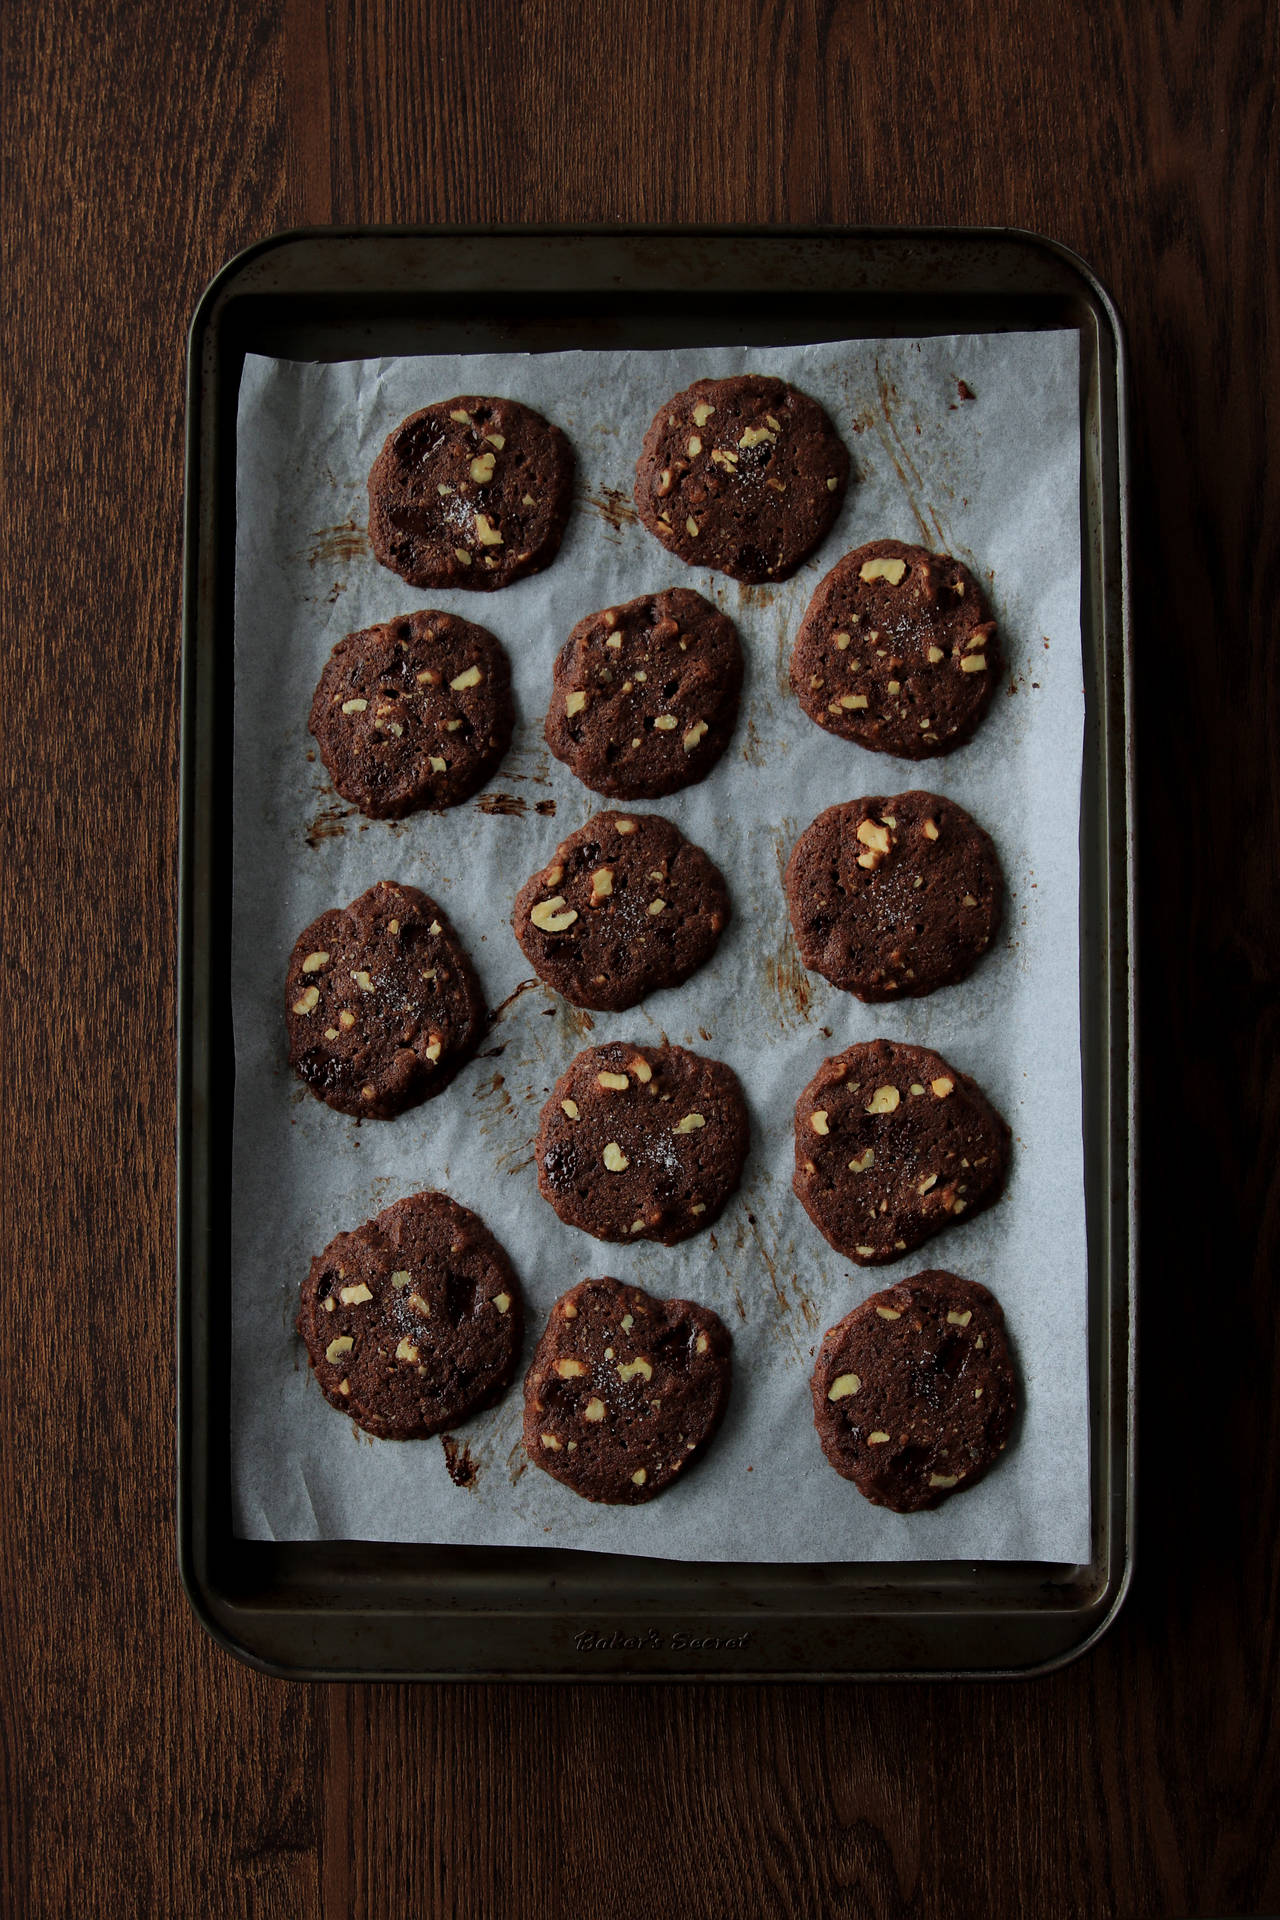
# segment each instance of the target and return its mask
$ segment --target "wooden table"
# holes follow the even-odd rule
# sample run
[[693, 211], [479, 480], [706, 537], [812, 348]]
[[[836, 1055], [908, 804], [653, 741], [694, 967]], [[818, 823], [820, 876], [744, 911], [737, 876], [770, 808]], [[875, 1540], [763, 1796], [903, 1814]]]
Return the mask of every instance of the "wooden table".
[[[1277, 15], [1262, 3], [1012, 0], [1004, 9], [685, 0], [678, 10], [632, 0], [498, 1], [13, 1], [3, 10], [4, 698], [9, 876], [3, 898], [6, 1316], [14, 1404], [4, 1451], [4, 1915], [506, 1916], [1225, 1915], [1280, 1909], [1276, 1733], [1280, 1204], [1280, 669]], [[1136, 645], [1141, 758], [1144, 1203], [1139, 1569], [1129, 1606], [1096, 1652], [1056, 1676], [1019, 1684], [791, 1687], [294, 1686], [260, 1679], [214, 1648], [189, 1614], [177, 1580], [173, 1536], [173, 992], [184, 331], [202, 285], [231, 252], [267, 231], [307, 221], [1009, 222], [1077, 247], [1109, 282], [1129, 323], [1133, 362]]]

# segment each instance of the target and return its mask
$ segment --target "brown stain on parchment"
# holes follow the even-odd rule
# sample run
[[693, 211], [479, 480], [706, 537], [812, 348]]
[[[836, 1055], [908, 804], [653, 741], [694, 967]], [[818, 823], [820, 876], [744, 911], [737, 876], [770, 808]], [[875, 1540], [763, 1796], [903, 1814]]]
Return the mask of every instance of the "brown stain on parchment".
[[531, 808], [536, 814], [551, 818], [556, 813], [556, 801], [544, 800], [531, 803], [522, 797], [503, 793], [484, 794], [475, 802], [476, 810], [490, 817], [524, 817]]
[[741, 755], [746, 764], [756, 767], [763, 767], [766, 763], [765, 751], [753, 719], [748, 718], [746, 726], [745, 737], [741, 751]]
[[631, 498], [624, 489], [603, 487], [598, 494], [585, 495], [583, 504], [616, 532], [620, 532], [624, 526], [638, 524], [639, 517]]
[[[779, 1022], [785, 1028], [810, 1019], [811, 993], [807, 971], [802, 965], [788, 921], [784, 921], [781, 940], [776, 952], [764, 958], [766, 999], [779, 1009]], [[781, 887], [789, 856], [791, 836], [785, 829], [776, 829], [771, 835], [779, 881]]]
[[[794, 1299], [788, 1294], [788, 1282], [779, 1276], [784, 1259], [789, 1265], [795, 1254], [794, 1241], [790, 1241], [785, 1250], [777, 1247], [771, 1252], [762, 1235], [756, 1214], [749, 1209], [745, 1216], [746, 1232], [750, 1234], [768, 1273], [777, 1306], [778, 1333], [789, 1339], [803, 1362], [806, 1352], [805, 1339], [795, 1325], [792, 1317], [794, 1307], [798, 1309], [807, 1329], [812, 1332], [818, 1328], [820, 1316], [816, 1304], [800, 1285], [798, 1272], [790, 1272], [789, 1283]], [[746, 1235], [740, 1226], [737, 1242], [739, 1250], [745, 1249]]]
[[911, 511], [920, 529], [923, 542], [929, 549], [947, 551], [949, 542], [935, 508], [924, 497], [924, 480], [909, 453], [897, 425], [894, 409], [898, 390], [882, 371], [877, 357], [875, 365], [879, 409], [864, 415], [865, 424], [874, 430], [898, 478]]
[[744, 582], [737, 582], [738, 603], [740, 608], [746, 610], [766, 608], [770, 605], [774, 597], [774, 590], [764, 583], [756, 584]]
[[501, 1094], [500, 1104], [503, 1111], [510, 1109], [512, 1104], [510, 1094], [506, 1091], [504, 1074], [496, 1071], [489, 1080], [483, 1082], [472, 1090], [472, 1100], [483, 1100], [494, 1094]]
[[529, 1464], [522, 1441], [517, 1441], [510, 1451], [507, 1461], [508, 1472], [511, 1485], [515, 1486], [526, 1470]]
[[473, 1488], [478, 1472], [478, 1466], [466, 1444], [460, 1443], [453, 1434], [446, 1433], [441, 1436], [447, 1470], [454, 1485], [466, 1489]]
[[349, 519], [337, 525], [316, 530], [312, 537], [315, 544], [307, 550], [307, 561], [311, 568], [333, 561], [347, 561], [367, 557], [370, 551], [366, 529]]
[[795, 637], [788, 618], [785, 600], [777, 608], [775, 675], [777, 690], [783, 701], [789, 704], [795, 699], [790, 674], [790, 665]]
[[346, 831], [346, 822], [359, 812], [356, 808], [333, 805], [320, 809], [304, 832], [305, 844], [314, 849], [324, 840], [343, 836]]
[[517, 986], [499, 1005], [490, 1015], [488, 1024], [490, 1029], [500, 1022], [509, 1008], [525, 993], [538, 987], [540, 983], [536, 977], [530, 977], [521, 981]]

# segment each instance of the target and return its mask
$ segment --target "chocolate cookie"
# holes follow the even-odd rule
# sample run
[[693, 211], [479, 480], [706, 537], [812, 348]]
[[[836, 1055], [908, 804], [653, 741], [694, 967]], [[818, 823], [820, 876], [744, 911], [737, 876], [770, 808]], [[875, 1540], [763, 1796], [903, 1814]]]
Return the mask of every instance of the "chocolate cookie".
[[606, 1241], [654, 1240], [670, 1246], [713, 1224], [738, 1186], [749, 1142], [748, 1110], [737, 1077], [728, 1066], [674, 1045], [651, 1047], [613, 1042], [585, 1049], [575, 1057], [542, 1110], [535, 1146], [540, 1192], [564, 1222]]
[[954, 1491], [973, 1485], [998, 1459], [1007, 1444], [1017, 1410], [1017, 1387], [999, 1303], [985, 1287], [940, 1269], [916, 1275], [870, 1297], [824, 1335], [811, 1380], [815, 1426], [828, 1462], [872, 1503], [904, 1514], [934, 1507]]
[[646, 435], [636, 470], [634, 497], [642, 523], [673, 553], [692, 565], [713, 568], [742, 581], [756, 583], [786, 579], [826, 535], [840, 510], [849, 474], [849, 454], [821, 405], [777, 378], [747, 374], [698, 381], [660, 407]]
[[298, 937], [289, 962], [286, 991], [290, 1062], [317, 1097], [339, 1112], [386, 1120], [440, 1093], [472, 1053], [485, 1024], [486, 1012], [480, 986], [460, 942], [439, 905], [415, 888], [380, 881], [345, 908], [325, 911]]
[[554, 665], [554, 688], [544, 730], [549, 747], [585, 785], [602, 794], [622, 799], [657, 798], [703, 779], [719, 758], [733, 733], [744, 667], [734, 624], [695, 591], [674, 588], [590, 615], [573, 628]]
[[966, 977], [988, 946], [1000, 921], [1004, 882], [993, 842], [968, 813], [951, 801], [926, 792], [914, 791], [894, 796], [870, 796], [826, 809], [798, 838], [786, 868], [784, 884], [792, 926], [804, 966], [868, 1003], [924, 994]]
[[440, 1192], [423, 1192], [398, 1201], [355, 1231], [337, 1235], [313, 1262], [303, 1286], [297, 1328], [324, 1396], [365, 1430], [391, 1440], [426, 1437], [446, 1429], [497, 1399], [513, 1375], [521, 1344], [522, 1303], [519, 1285], [505, 1252], [477, 1216]]
[[958, 560], [891, 539], [866, 544], [841, 559], [817, 588], [798, 633], [790, 666], [791, 684], [804, 710], [819, 726], [868, 748], [915, 760], [945, 753], [969, 740], [986, 710], [1003, 670], [996, 625], [979, 584]]
[[610, 1277], [584, 1281], [557, 1300], [526, 1376], [523, 1440], [529, 1459], [584, 1498], [615, 1504], [639, 1504], [653, 1498], [695, 1459], [719, 1426], [727, 1403], [731, 1374], [731, 1337], [716, 1313], [683, 1300], [661, 1300]]
[[574, 464], [572, 448], [560, 429], [523, 404], [506, 398], [461, 396], [429, 406], [407, 417], [388, 437], [369, 475], [369, 539], [376, 558], [415, 587], [494, 590], [547, 567], [557, 554], [570, 510]]
[[825, 1060], [798, 1100], [795, 1112], [795, 1192], [816, 1226], [838, 1253], [862, 1266], [890, 1263], [958, 1220], [971, 1218], [997, 1201], [1005, 1184], [1011, 1131], [974, 1082], [929, 1049], [881, 1040], [856, 1044]]
[[346, 635], [332, 650], [313, 697], [309, 724], [337, 792], [371, 818], [397, 818], [423, 807], [444, 809], [467, 799], [487, 781], [509, 746], [514, 720], [508, 657], [500, 642], [486, 629], [441, 611], [420, 611]]
[[524, 885], [516, 899], [512, 925], [519, 943], [540, 978], [581, 1008], [618, 1011], [631, 1007], [652, 991], [677, 986], [710, 957], [729, 918], [729, 898], [722, 875], [707, 855], [685, 839], [674, 825], [658, 815], [628, 815], [607, 811], [596, 815], [558, 846], [553, 861]]

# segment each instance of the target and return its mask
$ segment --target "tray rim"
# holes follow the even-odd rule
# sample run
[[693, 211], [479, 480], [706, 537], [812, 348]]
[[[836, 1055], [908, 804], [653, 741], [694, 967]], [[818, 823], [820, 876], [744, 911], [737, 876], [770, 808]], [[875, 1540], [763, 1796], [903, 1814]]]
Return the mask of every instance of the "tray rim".
[[[1109, 290], [1077, 252], [1048, 237], [1017, 227], [788, 226], [772, 225], [611, 226], [547, 223], [534, 225], [295, 226], [269, 234], [238, 251], [209, 281], [193, 315], [188, 337], [179, 872], [177, 1299], [178, 1405], [178, 1563], [183, 1586], [196, 1617], [219, 1644], [257, 1670], [282, 1678], [337, 1679], [609, 1680], [726, 1680], [1014, 1678], [1052, 1671], [1087, 1652], [1115, 1621], [1131, 1586], [1133, 1567], [1137, 1226], [1135, 824], [1128, 532], [1129, 436], [1127, 396], [1128, 354], [1124, 327]], [[194, 868], [197, 695], [195, 656], [202, 587], [201, 484], [206, 414], [201, 386], [202, 356], [219, 306], [255, 265], [298, 245], [395, 241], [431, 242], [452, 239], [502, 242], [546, 238], [602, 244], [628, 241], [841, 243], [857, 247], [1015, 247], [1059, 263], [1106, 322], [1114, 364], [1115, 515], [1120, 579], [1113, 593], [1118, 635], [1101, 622], [1098, 637], [1100, 683], [1118, 669], [1121, 719], [1119, 794], [1108, 793], [1104, 808], [1109, 825], [1123, 821], [1123, 925], [1126, 945], [1122, 1018], [1125, 1058], [1123, 1134], [1127, 1145], [1124, 1282], [1124, 1419], [1108, 1430], [1121, 1444], [1124, 1462], [1119, 1522], [1107, 1531], [1111, 1548], [1100, 1593], [1080, 1606], [1052, 1610], [1082, 1616], [1082, 1635], [1040, 1660], [1016, 1665], [865, 1667], [611, 1667], [588, 1673], [575, 1666], [545, 1666], [534, 1672], [506, 1665], [393, 1666], [292, 1662], [271, 1658], [252, 1643], [252, 1613], [215, 1586], [197, 1551], [193, 1447], [194, 1382], [191, 1246], [193, 1049], [191, 1010], [196, 879]], [[939, 1568], [947, 1586], [967, 1562], [842, 1564], [841, 1572], [870, 1574], [878, 1586], [892, 1586], [894, 1572], [921, 1566]], [[537, 1609], [472, 1609], [469, 1620], [542, 1617]], [[707, 1577], [791, 1571], [747, 1564], [739, 1568], [704, 1567]], [[807, 1609], [805, 1618], [849, 1618], [848, 1610], [833, 1606], [829, 1614]], [[672, 1609], [686, 1623], [698, 1613], [695, 1602]], [[544, 1616], [566, 1624], [570, 1616], [557, 1607]], [[653, 1571], [683, 1563], [633, 1562]], [[859, 1620], [894, 1619], [892, 1607]], [[1117, 1387], [1114, 1363], [1103, 1386]], [[421, 1613], [420, 1605], [385, 1609]], [[1112, 1289], [1117, 1277], [1112, 1259], [1108, 1279]]]

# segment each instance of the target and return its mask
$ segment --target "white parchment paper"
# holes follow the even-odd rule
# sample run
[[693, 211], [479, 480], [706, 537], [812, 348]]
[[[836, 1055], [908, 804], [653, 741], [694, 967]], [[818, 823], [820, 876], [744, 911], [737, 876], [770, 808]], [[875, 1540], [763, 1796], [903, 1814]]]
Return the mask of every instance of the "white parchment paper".
[[[235, 674], [233, 990], [236, 1060], [233, 1214], [233, 1472], [236, 1527], [246, 1537], [547, 1545], [709, 1561], [1084, 1559], [1088, 1553], [1087, 1302], [1079, 1065], [1077, 843], [1082, 738], [1078, 342], [1070, 331], [751, 349], [404, 358], [321, 365], [247, 359], [239, 402]], [[520, 1388], [459, 1429], [475, 1477], [455, 1485], [440, 1442], [377, 1443], [326, 1406], [291, 1327], [311, 1254], [399, 1197], [438, 1186], [479, 1212], [511, 1253], [527, 1291], [527, 1356], [555, 1297], [584, 1276], [605, 1274], [714, 1306], [734, 1334], [734, 1390], [726, 1423], [702, 1464], [650, 1506], [615, 1510], [586, 1503], [522, 1460]], [[696, 586], [738, 622], [748, 665], [742, 712], [733, 744], [707, 781], [655, 804], [717, 860], [731, 885], [735, 917], [713, 961], [685, 985], [622, 1015], [580, 1014], [530, 978], [508, 923], [516, 889], [601, 802], [547, 754], [541, 731], [556, 650], [583, 614], [673, 584]], [[808, 1378], [821, 1332], [879, 1286], [934, 1264], [989, 1284], [1007, 1311], [1026, 1407], [1006, 1457], [984, 1482], [931, 1513], [905, 1517], [875, 1509], [825, 1464], [812, 1425]], [[779, 878], [794, 837], [828, 803], [919, 785], [958, 800], [997, 842], [1010, 890], [1003, 933], [972, 979], [919, 1001], [867, 1008], [799, 967]], [[1001, 1203], [888, 1269], [857, 1270], [828, 1249], [791, 1193], [793, 1101], [827, 1053], [878, 1035], [933, 1047], [980, 1082], [1014, 1130], [1011, 1180]], [[317, 1103], [288, 1072], [282, 1004], [285, 961], [300, 929], [382, 877], [421, 886], [445, 905], [500, 1016], [485, 1047], [442, 1097], [388, 1124], [357, 1124]], [[916, 767], [825, 736], [802, 714], [786, 686], [790, 642], [816, 583], [845, 550], [874, 537], [898, 537], [952, 552], [988, 583], [1008, 661], [1006, 680], [973, 744]], [[587, 1037], [687, 1043], [733, 1064], [750, 1100], [754, 1142], [742, 1189], [715, 1229], [675, 1249], [606, 1246], [562, 1224], [538, 1195], [531, 1145], [542, 1100]], [[658, 404], [694, 379], [750, 368], [785, 376], [823, 402], [853, 452], [855, 479], [834, 532], [790, 583], [751, 588], [673, 561], [635, 521], [629, 491], [640, 440]], [[333, 793], [306, 729], [311, 693], [329, 649], [348, 630], [434, 604], [491, 627], [512, 656], [519, 723], [511, 752], [477, 803], [395, 824], [364, 821]], [[560, 556], [547, 572], [492, 595], [415, 592], [373, 561], [365, 537], [367, 472], [389, 429], [427, 401], [486, 391], [525, 399], [562, 425], [579, 454], [577, 503]]]

